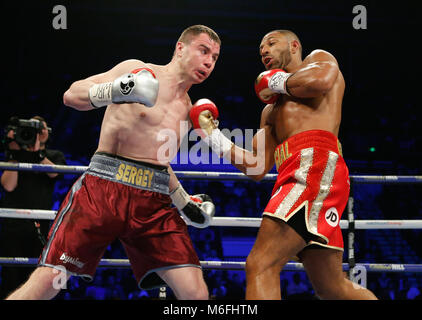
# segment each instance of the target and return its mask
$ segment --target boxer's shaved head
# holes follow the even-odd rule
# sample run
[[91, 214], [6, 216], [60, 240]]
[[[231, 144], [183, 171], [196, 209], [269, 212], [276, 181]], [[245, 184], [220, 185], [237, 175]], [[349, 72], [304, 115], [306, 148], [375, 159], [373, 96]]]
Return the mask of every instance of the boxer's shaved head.
[[267, 35], [271, 33], [277, 33], [281, 34], [287, 39], [289, 43], [294, 40], [295, 40], [299, 43], [300, 47], [299, 48], [301, 56], [302, 54], [302, 45], [297, 35], [293, 32], [289, 30], [283, 29], [277, 29], [279, 30], [274, 30], [267, 33]]

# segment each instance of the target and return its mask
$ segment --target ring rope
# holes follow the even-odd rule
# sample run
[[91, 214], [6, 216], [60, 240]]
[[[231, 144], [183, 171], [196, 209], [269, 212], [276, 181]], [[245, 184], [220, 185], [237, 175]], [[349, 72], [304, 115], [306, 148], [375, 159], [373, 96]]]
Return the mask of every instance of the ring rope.
[[[45, 164], [20, 163], [0, 162], [0, 169], [16, 171], [35, 171], [55, 173], [66, 173], [77, 174], [85, 172], [88, 168], [88, 166], [49, 165]], [[352, 182], [363, 183], [422, 183], [422, 176], [414, 175], [416, 176], [390, 175], [350, 175], [350, 179]], [[248, 180], [252, 181], [252, 179], [240, 172], [210, 172], [188, 171], [175, 171], [177, 178], [194, 179], [223, 180]], [[263, 181], [275, 181], [277, 177], [277, 174], [267, 174], [263, 179]]]
[[[354, 229], [422, 229], [422, 220], [354, 220]], [[0, 208], [0, 218], [36, 219], [45, 220], [54, 220], [57, 211], [51, 210], [29, 209]], [[215, 217], [211, 221], [210, 226], [233, 227], [259, 227], [261, 223], [262, 218], [232, 217]], [[346, 220], [340, 220], [340, 225], [341, 229], [348, 229], [350, 223]]]
[[[422, 229], [422, 220], [354, 220], [352, 206], [348, 210], [348, 220], [340, 220], [340, 227], [343, 229], [349, 229], [349, 236], [354, 236], [354, 229]], [[51, 165], [24, 163], [16, 163], [0, 162], [0, 169], [20, 171], [34, 171], [77, 174], [82, 173], [89, 168], [85, 166]], [[422, 272], [422, 264], [380, 264], [358, 263], [354, 262], [354, 251], [353, 249], [348, 263], [343, 263], [343, 270], [351, 272], [352, 269], [358, 266], [364, 267], [367, 271], [378, 272]], [[219, 172], [175, 171], [176, 177], [184, 179], [229, 180], [252, 180], [241, 172]], [[385, 176], [375, 175], [350, 175], [351, 182], [360, 183], [422, 183], [422, 176], [399, 176], [389, 175]], [[53, 220], [57, 212], [52, 210], [12, 209], [0, 208], [0, 217], [11, 218], [40, 219]], [[250, 227], [259, 227], [261, 222], [262, 218], [252, 218], [214, 217], [210, 225], [215, 226]], [[243, 270], [245, 267], [245, 262], [217, 261], [201, 261], [201, 266], [206, 269], [226, 269]], [[37, 266], [38, 258], [10, 258], [0, 257], [0, 265], [5, 264], [13, 265], [20, 264]], [[98, 267], [125, 268], [130, 267], [130, 262], [126, 259], [102, 259]], [[291, 271], [304, 270], [302, 263], [287, 263], [285, 267], [285, 271]], [[262, 179], [265, 181], [273, 181], [277, 179], [277, 174], [268, 174]], [[354, 199], [349, 197], [349, 202]]]
[[[422, 273], [422, 264], [390, 264], [368, 263], [356, 263], [356, 266], [364, 267], [369, 272], [409, 272]], [[201, 266], [205, 269], [245, 270], [245, 261], [200, 261]], [[18, 265], [37, 266], [38, 262], [38, 258], [14, 257], [0, 257], [0, 265], [5, 265], [14, 266]], [[130, 263], [128, 259], [101, 259], [98, 267], [115, 268], [130, 268]], [[296, 262], [290, 262], [282, 269], [288, 271], [300, 271], [304, 270], [303, 264]], [[350, 269], [348, 263], [343, 263], [343, 270], [346, 271]]]

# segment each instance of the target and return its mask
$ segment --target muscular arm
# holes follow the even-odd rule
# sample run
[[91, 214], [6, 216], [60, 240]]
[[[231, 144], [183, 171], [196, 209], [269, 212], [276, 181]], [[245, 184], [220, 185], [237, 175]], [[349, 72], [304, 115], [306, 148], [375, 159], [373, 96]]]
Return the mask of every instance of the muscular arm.
[[[34, 152], [39, 152], [40, 150], [40, 134], [37, 134], [37, 137], [35, 145], [28, 148], [29, 151]], [[51, 160], [46, 157], [39, 163], [41, 164], [52, 165], [56, 164], [51, 161]], [[54, 173], [46, 172], [47, 176], [51, 178], [54, 178], [58, 176], [58, 173]]]
[[[0, 182], [3, 187], [7, 192], [11, 192], [17, 187], [18, 181], [18, 171], [11, 171], [5, 170], [2, 175], [0, 181]], [[20, 148], [18, 144], [14, 141], [11, 141], [8, 146], [9, 150], [19, 150]], [[14, 134], [12, 130], [7, 133], [7, 137], [14, 139]], [[17, 162], [16, 160], [8, 160], [8, 162], [14, 163], [18, 163]]]
[[292, 96], [300, 98], [311, 98], [320, 96], [328, 91], [332, 88], [339, 73], [339, 68], [336, 59], [328, 52], [321, 50], [315, 50], [304, 60], [301, 68], [290, 76], [287, 82], [288, 91]]
[[63, 99], [64, 104], [73, 108], [80, 111], [86, 111], [94, 109], [91, 104], [89, 97], [89, 90], [93, 85], [101, 83], [110, 82], [114, 80], [118, 77], [127, 72], [137, 67], [141, 67], [145, 64], [138, 60], [131, 59], [133, 60], [127, 60], [117, 65], [110, 70], [104, 73], [94, 75], [85, 79], [74, 82], [70, 87], [64, 94]]
[[179, 181], [173, 170], [169, 164], [168, 171], [169, 175], [170, 173], [169, 187], [169, 191], [171, 192], [175, 189], [176, 189], [179, 184]]
[[260, 129], [253, 138], [252, 145], [252, 152], [241, 148], [233, 144], [231, 150], [230, 159], [233, 166], [234, 166], [246, 175], [256, 181], [260, 181], [274, 166], [274, 158], [273, 154], [277, 144], [272, 135], [271, 128], [266, 122], [270, 109], [271, 105], [267, 105], [263, 110], [261, 116]]

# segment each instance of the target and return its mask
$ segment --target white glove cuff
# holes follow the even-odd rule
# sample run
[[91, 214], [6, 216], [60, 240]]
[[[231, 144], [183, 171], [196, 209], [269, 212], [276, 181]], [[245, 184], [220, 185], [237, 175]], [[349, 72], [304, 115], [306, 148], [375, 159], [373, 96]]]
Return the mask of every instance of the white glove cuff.
[[92, 106], [95, 108], [103, 107], [112, 104], [112, 82], [106, 82], [108, 83], [104, 83], [96, 84], [90, 87], [89, 92], [89, 98]]
[[293, 74], [291, 73], [281, 72], [277, 72], [271, 77], [269, 82], [268, 84], [268, 88], [275, 92], [288, 95], [290, 94], [287, 91], [287, 82], [288, 78]]
[[176, 207], [178, 210], [182, 210], [188, 203], [190, 201], [190, 197], [184, 189], [180, 183], [177, 188], [173, 190], [170, 194], [170, 197], [173, 203]]
[[204, 140], [210, 147], [220, 158], [226, 155], [231, 150], [233, 143], [233, 142], [224, 136], [221, 131], [217, 128], [212, 131], [211, 135], [207, 136]]

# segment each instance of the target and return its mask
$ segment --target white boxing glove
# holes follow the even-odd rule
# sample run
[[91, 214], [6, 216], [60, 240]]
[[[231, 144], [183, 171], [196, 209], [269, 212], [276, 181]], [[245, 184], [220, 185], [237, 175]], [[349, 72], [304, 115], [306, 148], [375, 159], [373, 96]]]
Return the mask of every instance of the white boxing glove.
[[170, 196], [174, 205], [175, 205], [179, 212], [182, 216], [187, 224], [189, 224], [197, 228], [204, 228], [208, 227], [211, 221], [215, 214], [215, 206], [212, 201], [211, 197], [205, 194], [198, 194], [190, 197], [180, 184], [179, 184], [177, 188], [171, 192]]
[[159, 84], [152, 70], [147, 68], [140, 68], [134, 70], [130, 73], [125, 74], [111, 82], [96, 84], [89, 89], [89, 96], [92, 106], [95, 108], [103, 107], [113, 103], [117, 104], [126, 103], [141, 103], [148, 107], [152, 107], [156, 102], [159, 88]]

